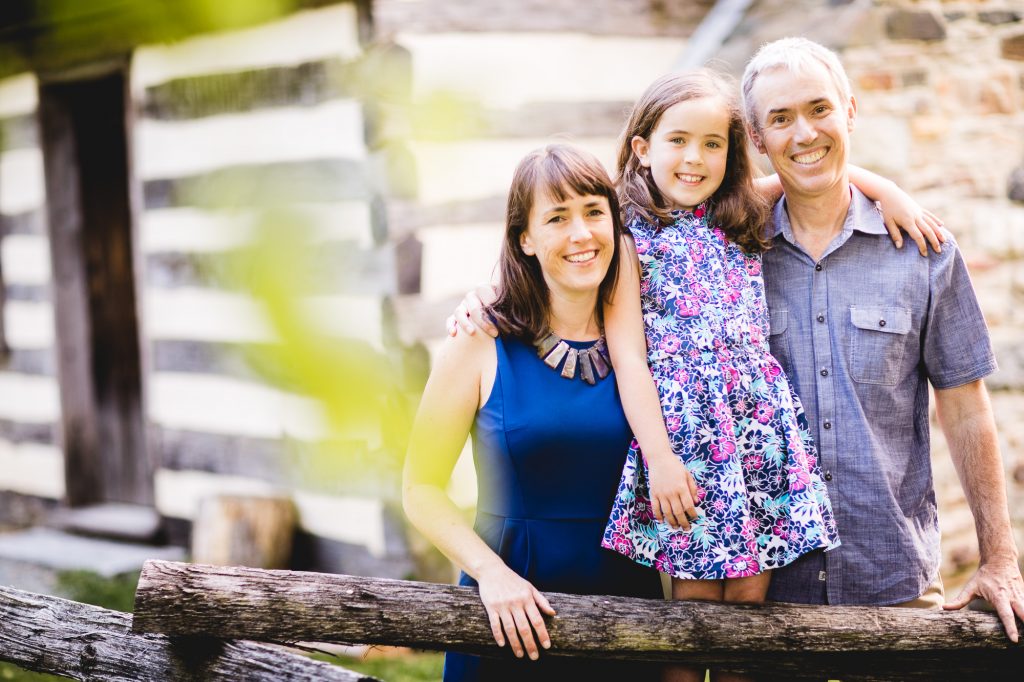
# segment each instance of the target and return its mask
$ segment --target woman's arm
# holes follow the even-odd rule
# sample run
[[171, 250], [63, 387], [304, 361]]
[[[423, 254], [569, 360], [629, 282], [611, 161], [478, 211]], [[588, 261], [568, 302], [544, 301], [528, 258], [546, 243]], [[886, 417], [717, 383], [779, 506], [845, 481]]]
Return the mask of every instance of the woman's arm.
[[666, 429], [656, 386], [647, 364], [646, 345], [640, 301], [640, 283], [637, 253], [632, 239], [626, 236], [620, 251], [620, 272], [611, 302], [604, 309], [605, 332], [624, 410], [648, 466], [653, 510], [657, 519], [676, 527], [690, 528], [689, 518], [696, 518], [697, 487], [687, 468], [673, 452]]
[[555, 615], [546, 598], [527, 581], [508, 568], [502, 560], [475, 532], [445, 491], [453, 468], [465, 444], [482, 397], [481, 386], [485, 386], [487, 394], [494, 382], [495, 341], [486, 335], [463, 335], [447, 339], [437, 358], [424, 392], [413, 427], [403, 473], [403, 507], [410, 521], [444, 554], [480, 584], [480, 593], [496, 642], [503, 647], [506, 633], [515, 656], [522, 657], [524, 649], [533, 660], [539, 657], [533, 631], [545, 649], [551, 645], [540, 611]]
[[928, 243], [935, 252], [941, 252], [941, 243], [946, 240], [941, 231], [942, 221], [929, 211], [921, 206], [893, 182], [881, 176], [856, 166], [849, 165], [850, 181], [869, 198], [880, 204], [885, 224], [896, 247], [901, 249], [903, 242], [901, 229], [906, 232], [916, 243], [922, 256], [928, 256]]

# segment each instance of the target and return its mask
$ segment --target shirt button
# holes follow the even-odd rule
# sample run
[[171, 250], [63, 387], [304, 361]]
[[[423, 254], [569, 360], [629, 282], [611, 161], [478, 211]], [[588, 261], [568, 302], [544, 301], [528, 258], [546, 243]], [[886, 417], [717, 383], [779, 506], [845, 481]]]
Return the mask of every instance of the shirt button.
[[824, 368], [823, 367], [820, 371], [820, 375], [823, 377], [828, 377], [829, 373], [828, 369]]
[[885, 319], [881, 319], [879, 322], [879, 326], [881, 327], [885, 327], [886, 325], [886, 321]]
[[827, 470], [824, 474], [824, 479], [827, 481], [831, 481], [833, 477], [831, 472]]
[[827, 420], [823, 423], [823, 428], [827, 430], [831, 429], [832, 425], [831, 421]]
[[825, 317], [823, 314], [819, 314], [816, 319], [819, 323], [823, 323], [825, 321]]
[[817, 271], [821, 271], [823, 268], [823, 266], [819, 263], [815, 265], [815, 270]]

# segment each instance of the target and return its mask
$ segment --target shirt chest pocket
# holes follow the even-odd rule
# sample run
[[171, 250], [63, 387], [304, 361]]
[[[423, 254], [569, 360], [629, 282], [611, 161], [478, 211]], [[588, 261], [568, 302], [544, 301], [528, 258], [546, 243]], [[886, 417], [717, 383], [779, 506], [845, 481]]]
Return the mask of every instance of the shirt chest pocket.
[[852, 323], [850, 353], [851, 376], [856, 382], [891, 386], [897, 383], [910, 336], [912, 315], [910, 309], [898, 307], [851, 306], [850, 310]]

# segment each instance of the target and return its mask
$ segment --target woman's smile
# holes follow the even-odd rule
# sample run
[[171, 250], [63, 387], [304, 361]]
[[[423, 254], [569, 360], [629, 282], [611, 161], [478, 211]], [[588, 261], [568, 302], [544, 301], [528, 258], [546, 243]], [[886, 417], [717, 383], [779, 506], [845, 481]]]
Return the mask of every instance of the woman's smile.
[[598, 254], [598, 250], [587, 250], [589, 251], [580, 252], [565, 256], [564, 258], [570, 262], [576, 264], [583, 264], [593, 262], [596, 258]]

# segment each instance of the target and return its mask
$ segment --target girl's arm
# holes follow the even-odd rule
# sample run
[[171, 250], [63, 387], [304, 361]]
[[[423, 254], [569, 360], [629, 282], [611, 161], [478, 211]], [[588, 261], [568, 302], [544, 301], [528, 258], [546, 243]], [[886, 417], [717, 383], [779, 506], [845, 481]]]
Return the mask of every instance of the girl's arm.
[[[927, 256], [928, 243], [937, 252], [941, 252], [941, 243], [946, 240], [941, 231], [942, 221], [929, 211], [923, 208], [893, 182], [874, 173], [853, 165], [848, 165], [851, 182], [868, 197], [880, 203], [885, 224], [897, 248], [901, 248], [903, 243], [901, 229], [906, 232], [917, 245], [922, 256]], [[783, 195], [783, 188], [776, 174], [753, 179], [753, 184], [758, 193], [770, 202], [775, 202]]]
[[640, 301], [639, 263], [633, 240], [627, 236], [620, 251], [620, 272], [611, 302], [604, 307], [605, 332], [624, 410], [648, 466], [653, 511], [657, 519], [676, 527], [690, 528], [689, 518], [696, 518], [697, 487], [689, 471], [672, 450], [663, 417], [658, 392], [647, 364], [646, 343]]
[[428, 380], [413, 427], [403, 473], [403, 507], [410, 521], [453, 562], [479, 583], [479, 590], [496, 643], [503, 647], [506, 635], [515, 656], [522, 657], [524, 649], [531, 659], [539, 657], [533, 631], [545, 649], [550, 647], [550, 639], [540, 612], [555, 613], [546, 599], [534, 586], [507, 567], [500, 557], [478, 536], [445, 491], [451, 472], [465, 444], [481, 399], [481, 384], [492, 387], [496, 361], [493, 339], [487, 336], [462, 334], [446, 340]]
[[753, 184], [755, 189], [764, 199], [773, 204], [779, 200], [783, 194], [783, 188], [777, 174], [772, 174], [766, 176], [758, 177], [753, 179]]
[[849, 165], [850, 181], [869, 198], [880, 203], [885, 224], [896, 247], [901, 249], [903, 242], [901, 228], [915, 241], [922, 256], [927, 256], [929, 242], [935, 252], [941, 252], [941, 243], [946, 240], [941, 231], [942, 221], [929, 211], [918, 205], [909, 195], [888, 179], [856, 166]]

